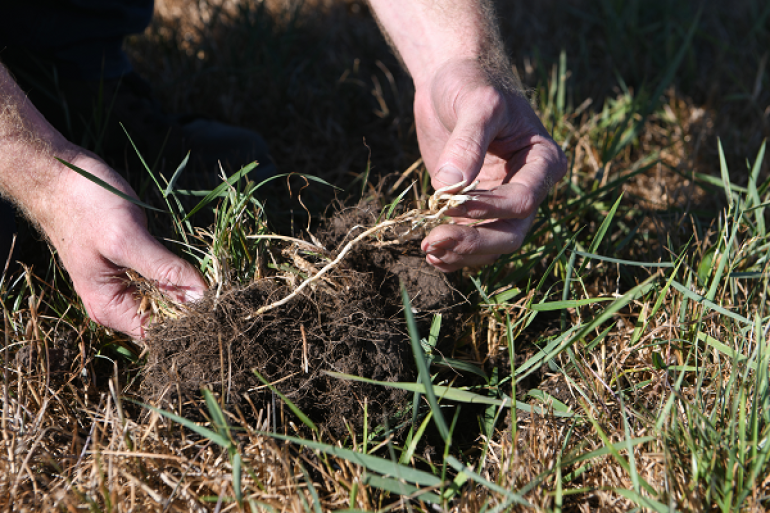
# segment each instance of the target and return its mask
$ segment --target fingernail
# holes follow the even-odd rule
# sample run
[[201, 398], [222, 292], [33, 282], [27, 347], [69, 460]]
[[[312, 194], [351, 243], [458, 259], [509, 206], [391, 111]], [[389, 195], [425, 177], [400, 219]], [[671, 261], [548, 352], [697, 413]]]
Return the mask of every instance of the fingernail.
[[430, 242], [425, 249], [425, 253], [430, 254], [437, 255], [440, 251], [443, 255], [446, 251], [446, 250], [451, 249], [455, 246], [456, 242], [453, 238], [445, 238]]
[[448, 164], [439, 170], [436, 176], [436, 180], [446, 185], [453, 185], [458, 183], [464, 180], [464, 177], [461, 171], [457, 168]]
[[185, 290], [184, 297], [184, 302], [190, 302], [197, 301], [203, 298], [203, 291], [197, 290], [195, 289]]
[[444, 262], [437, 257], [429, 253], [426, 257], [427, 262], [432, 265], [440, 265], [444, 263]]
[[427, 256], [440, 260], [441, 259], [447, 254], [447, 251], [443, 249], [437, 248], [428, 248], [430, 249], [426, 252]]

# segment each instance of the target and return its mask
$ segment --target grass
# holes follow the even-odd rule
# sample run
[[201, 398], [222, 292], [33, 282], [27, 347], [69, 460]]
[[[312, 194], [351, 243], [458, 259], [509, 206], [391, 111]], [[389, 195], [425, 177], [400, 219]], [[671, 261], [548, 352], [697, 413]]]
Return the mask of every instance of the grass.
[[[392, 384], [414, 393], [414, 411], [404, 440], [352, 430], [347, 440], [332, 440], [307, 419], [306, 429], [277, 420], [276, 410], [249, 413], [258, 421], [250, 422], [216, 390], [204, 390], [199, 422], [133, 401], [144, 358], [138, 346], [89, 322], [56, 262], [4, 276], [0, 285], [4, 316], [3, 383], [0, 500], [3, 509], [123, 511], [325, 510], [586, 511], [758, 511], [768, 509], [770, 474], [770, 314], [767, 310], [770, 184], [764, 140], [770, 135], [770, 81], [766, 66], [770, 35], [770, 8], [763, 2], [746, 0], [729, 7], [708, 3], [602, 1], [499, 6], [520, 75], [532, 90], [533, 104], [570, 159], [569, 174], [544, 204], [523, 249], [483, 269], [463, 272], [462, 281], [474, 304], [467, 335], [455, 341], [451, 355], [434, 351], [443, 336], [440, 317], [426, 334], [410, 325], [410, 342], [420, 373], [415, 383]], [[291, 263], [269, 260], [274, 235], [299, 237], [334, 197], [371, 197], [380, 179], [386, 191], [418, 157], [409, 106], [412, 92], [362, 4], [202, 3], [197, 7], [166, 0], [148, 34], [132, 40], [129, 49], [171, 109], [194, 110], [260, 130], [270, 143], [281, 171], [316, 176], [344, 192], [315, 181], [298, 197], [306, 178], [291, 176], [293, 195], [280, 188], [285, 179], [257, 185], [236, 174], [199, 202], [201, 214], [215, 206], [214, 223], [202, 227], [177, 189], [159, 180], [142, 199], [173, 214], [148, 213], [154, 233], [174, 239], [217, 288], [239, 286], [281, 272], [303, 273]], [[382, 220], [428, 197], [426, 172], [420, 166], [382, 202]]]

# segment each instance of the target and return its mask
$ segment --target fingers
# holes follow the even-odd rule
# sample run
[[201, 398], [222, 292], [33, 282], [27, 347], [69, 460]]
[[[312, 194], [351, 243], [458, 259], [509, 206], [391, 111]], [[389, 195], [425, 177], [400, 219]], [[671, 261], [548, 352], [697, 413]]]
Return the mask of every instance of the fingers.
[[432, 175], [434, 187], [439, 188], [455, 184], [463, 180], [469, 183], [475, 180], [483, 164], [490, 143], [500, 129], [499, 123], [501, 99], [499, 93], [490, 88], [488, 90], [475, 92], [472, 103], [461, 98], [455, 102], [457, 119], [441, 152], [437, 164], [436, 170]]
[[80, 259], [80, 263], [72, 265], [71, 275], [78, 291], [93, 321], [139, 339], [144, 336], [144, 327], [149, 319], [149, 315], [139, 311], [140, 306], [135, 289], [128, 281], [125, 272], [127, 268], [132, 269], [151, 282], [172, 299], [178, 302], [185, 302], [201, 298], [207, 287], [205, 281], [192, 265], [173, 254], [147, 232], [142, 223], [124, 219], [116, 236], [104, 236], [86, 256], [91, 255], [91, 263]]
[[526, 234], [534, 219], [534, 214], [524, 219], [504, 219], [480, 225], [441, 225], [435, 228], [422, 242], [422, 249], [426, 254], [426, 261], [442, 271], [447, 272], [453, 271], [466, 266], [478, 266], [491, 263], [498, 258], [500, 254], [512, 253], [520, 248]]
[[171, 298], [181, 303], [200, 299], [207, 288], [206, 283], [198, 272], [192, 265], [173, 254], [147, 232], [143, 230], [139, 235], [141, 239], [135, 242], [137, 246], [132, 247], [132, 252], [122, 264], [134, 270], [152, 283]]
[[114, 268], [113, 272], [101, 274], [96, 281], [92, 275], [81, 278], [73, 273], [72, 276], [75, 287], [82, 300], [90, 318], [97, 323], [128, 335], [135, 339], [141, 339], [144, 335], [143, 326], [147, 319], [139, 313], [138, 304], [134, 295], [134, 288], [130, 286], [124, 274], [119, 276], [120, 269]]

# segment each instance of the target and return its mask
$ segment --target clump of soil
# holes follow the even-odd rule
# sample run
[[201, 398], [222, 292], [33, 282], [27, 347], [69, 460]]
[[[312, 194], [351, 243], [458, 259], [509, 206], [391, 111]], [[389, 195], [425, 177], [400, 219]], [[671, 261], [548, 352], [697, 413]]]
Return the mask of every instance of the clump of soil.
[[[295, 287], [282, 278], [263, 279], [245, 288], [225, 291], [217, 298], [213, 292], [195, 306], [192, 315], [156, 326], [148, 335], [149, 357], [142, 389], [145, 399], [165, 403], [196, 398], [202, 386], [224, 395], [234, 404], [246, 405], [246, 395], [258, 409], [271, 404], [272, 394], [253, 373], [254, 368], [313, 420], [337, 436], [347, 435], [346, 421], [356, 430], [363, 426], [363, 401], [367, 397], [370, 422], [378, 423], [402, 410], [407, 403], [407, 392], [391, 388], [338, 379], [327, 375], [324, 371], [334, 371], [382, 381], [413, 381], [417, 375], [404, 318], [399, 286], [400, 280], [407, 287], [425, 336], [431, 313], [454, 313], [464, 300], [444, 275], [426, 263], [416, 242], [384, 247], [363, 242], [331, 273], [330, 280], [313, 287], [287, 304], [249, 320], [249, 316], [258, 308], [289, 295]], [[333, 218], [316, 235], [334, 254], [348, 241], [351, 228], [358, 225], [371, 225], [373, 220], [364, 208], [350, 210]], [[444, 322], [442, 332], [451, 331], [451, 323]]]

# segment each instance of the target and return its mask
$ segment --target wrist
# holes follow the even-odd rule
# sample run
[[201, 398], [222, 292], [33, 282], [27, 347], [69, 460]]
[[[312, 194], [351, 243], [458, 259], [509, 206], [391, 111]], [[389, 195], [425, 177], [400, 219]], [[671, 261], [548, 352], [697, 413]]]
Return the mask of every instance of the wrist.
[[427, 89], [439, 71], [454, 62], [468, 61], [488, 75], [488, 82], [499, 88], [509, 90], [520, 89], [502, 43], [491, 4], [486, 0], [448, 0], [440, 3], [427, 0], [370, 0], [381, 28], [388, 38], [412, 77], [417, 89]]

